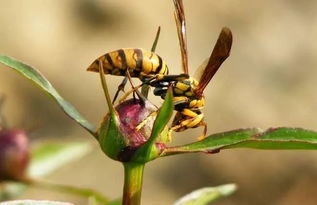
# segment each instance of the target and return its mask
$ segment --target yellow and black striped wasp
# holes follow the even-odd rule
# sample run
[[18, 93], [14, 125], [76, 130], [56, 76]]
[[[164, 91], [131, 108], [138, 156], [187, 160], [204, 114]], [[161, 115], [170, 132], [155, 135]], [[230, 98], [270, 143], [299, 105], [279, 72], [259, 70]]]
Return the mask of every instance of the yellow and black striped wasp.
[[[172, 87], [174, 105], [177, 112], [172, 124], [170, 131], [174, 131], [178, 132], [183, 131], [189, 128], [204, 126], [204, 130], [201, 139], [205, 136], [207, 129], [207, 124], [203, 121], [204, 116], [201, 110], [205, 103], [203, 92], [209, 82], [230, 53], [232, 42], [232, 35], [229, 28], [223, 28], [221, 32], [206, 66], [203, 67], [199, 81], [189, 76], [188, 69], [188, 63], [185, 16], [182, 0], [173, 0], [175, 7], [175, 17], [181, 53], [183, 73], [178, 75], [168, 75], [169, 71], [167, 66], [160, 56], [152, 52], [141, 49], [132, 48], [128, 49], [121, 49], [107, 53], [99, 57], [89, 66], [88, 71], [99, 72], [99, 67], [102, 67], [105, 74], [125, 76], [125, 78], [119, 87], [113, 101], [117, 98], [118, 93], [127, 82], [127, 77], [135, 77], [143, 81], [142, 85], [147, 84], [155, 88], [154, 95], [161, 96], [164, 100], [168, 87]], [[139, 86], [133, 88], [125, 97], [132, 92], [138, 91]], [[140, 129], [146, 122], [146, 120], [135, 128]]]
[[[168, 87], [172, 87], [173, 95], [174, 96], [173, 101], [177, 112], [173, 121], [170, 131], [174, 131], [178, 132], [183, 131], [189, 128], [193, 128], [201, 126], [204, 126], [203, 134], [198, 139], [202, 139], [206, 136], [207, 126], [203, 120], [204, 116], [201, 110], [205, 103], [203, 92], [206, 87], [221, 65], [226, 59], [229, 56], [232, 44], [232, 34], [229, 28], [224, 27], [221, 31], [207, 64], [203, 68], [199, 81], [191, 77], [184, 79], [179, 79], [181, 80], [170, 78], [168, 81], [163, 79], [156, 80], [149, 83], [151, 86], [155, 87], [154, 95], [161, 96], [164, 100]], [[188, 57], [187, 50], [186, 27], [185, 15], [182, 0], [173, 0], [175, 7], [175, 12], [174, 12], [180, 46], [183, 71], [185, 75], [188, 75]]]

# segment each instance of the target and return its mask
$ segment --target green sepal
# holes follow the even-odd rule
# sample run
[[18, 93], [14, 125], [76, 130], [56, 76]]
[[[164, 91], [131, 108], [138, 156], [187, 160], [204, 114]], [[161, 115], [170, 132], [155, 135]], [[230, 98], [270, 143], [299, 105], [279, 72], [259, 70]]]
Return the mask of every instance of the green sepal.
[[116, 111], [109, 113], [101, 124], [101, 126], [98, 131], [98, 140], [102, 150], [107, 156], [115, 160], [118, 160], [118, 156], [121, 151], [126, 147], [128, 143], [124, 136], [121, 133], [119, 127], [120, 127], [120, 123]]
[[155, 143], [159, 143], [164, 146], [170, 140], [167, 124], [172, 116], [174, 107], [173, 102], [173, 97], [171, 89], [169, 89], [166, 96], [162, 106], [160, 108], [157, 116], [154, 122], [151, 135], [147, 142], [138, 149], [131, 160], [131, 161], [141, 163], [145, 163], [159, 157], [163, 150]]

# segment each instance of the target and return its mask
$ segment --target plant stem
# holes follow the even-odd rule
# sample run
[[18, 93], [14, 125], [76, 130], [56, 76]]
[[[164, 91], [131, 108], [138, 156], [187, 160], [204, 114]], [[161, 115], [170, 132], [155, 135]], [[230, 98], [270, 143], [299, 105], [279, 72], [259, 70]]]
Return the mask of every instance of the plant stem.
[[123, 196], [123, 200], [122, 205], [140, 205], [142, 188], [143, 176], [144, 168], [145, 164], [141, 163], [124, 163], [124, 173], [125, 177], [124, 182]]

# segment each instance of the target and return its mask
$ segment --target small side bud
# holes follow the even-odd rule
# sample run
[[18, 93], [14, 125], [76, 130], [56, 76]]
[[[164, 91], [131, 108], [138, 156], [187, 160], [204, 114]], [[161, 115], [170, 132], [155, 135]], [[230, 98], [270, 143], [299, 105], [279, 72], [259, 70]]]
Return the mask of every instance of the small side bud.
[[0, 181], [11, 180], [20, 181], [25, 179], [26, 170], [28, 165], [30, 156], [29, 147], [29, 143], [28, 138], [26, 134], [23, 130], [17, 129], [4, 129], [0, 131]]

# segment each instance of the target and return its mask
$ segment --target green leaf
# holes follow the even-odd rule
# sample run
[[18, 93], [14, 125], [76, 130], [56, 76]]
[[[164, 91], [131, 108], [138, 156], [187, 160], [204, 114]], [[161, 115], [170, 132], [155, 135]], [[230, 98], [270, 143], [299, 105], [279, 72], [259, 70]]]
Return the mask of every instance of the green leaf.
[[122, 199], [116, 199], [111, 201], [106, 205], [121, 205], [122, 203]]
[[91, 146], [87, 143], [71, 143], [55, 144], [49, 143], [51, 144], [44, 144], [39, 147], [33, 151], [31, 161], [28, 172], [28, 176], [33, 177], [42, 177], [47, 175], [59, 168], [86, 155], [91, 149]]
[[317, 150], [317, 132], [312, 131], [299, 128], [289, 128], [281, 127], [279, 128], [271, 128], [264, 131], [255, 128], [251, 129], [243, 129], [235, 130], [227, 132], [215, 134], [207, 137], [203, 140], [182, 146], [176, 147], [167, 148], [164, 154], [165, 156], [168, 155], [191, 152], [202, 152], [213, 153], [218, 152], [222, 149], [239, 148], [271, 149], [277, 149], [281, 150], [288, 149], [296, 149]]
[[94, 190], [86, 188], [75, 187], [71, 185], [54, 184], [52, 183], [41, 181], [37, 181], [33, 180], [30, 184], [31, 185], [34, 187], [55, 191], [57, 191], [65, 194], [66, 193], [75, 195], [87, 198], [89, 200], [94, 204], [99, 205], [104, 205], [108, 204], [108, 199], [100, 193]]
[[225, 184], [227, 185], [223, 185], [215, 187], [208, 187], [199, 189], [192, 192], [186, 195], [173, 204], [175, 205], [206, 205], [220, 198], [225, 197], [232, 194], [232, 193], [236, 191], [237, 188], [235, 184]]
[[161, 27], [159, 26], [157, 30], [156, 35], [151, 48], [151, 52], [155, 52], [157, 45], [160, 35]]
[[53, 98], [68, 116], [74, 120], [81, 126], [87, 130], [89, 132], [96, 137], [95, 130], [94, 126], [87, 121], [70, 103], [63, 99], [55, 89], [50, 83], [37, 69], [33, 68], [32, 67], [14, 59], [7, 56], [0, 55], [0, 62], [9, 67], [10, 67], [16, 71], [23, 76], [30, 80], [35, 84], [41, 88], [44, 92]]
[[3, 182], [0, 191], [0, 201], [4, 201], [17, 197], [23, 193], [28, 187], [28, 185], [23, 183], [17, 182]]
[[94, 197], [90, 197], [89, 200], [89, 201], [88, 205], [122, 205], [122, 199], [116, 199], [109, 201], [106, 203], [98, 203], [98, 202]]
[[14, 201], [9, 201], [0, 203], [0, 205], [73, 205], [75, 204], [65, 202], [49, 201], [45, 201], [29, 200], [18, 200]]

